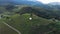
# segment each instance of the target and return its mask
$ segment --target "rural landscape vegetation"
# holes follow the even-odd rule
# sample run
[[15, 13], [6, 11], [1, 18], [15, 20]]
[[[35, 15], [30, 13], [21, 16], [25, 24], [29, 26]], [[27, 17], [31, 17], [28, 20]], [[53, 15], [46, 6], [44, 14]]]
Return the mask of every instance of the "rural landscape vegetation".
[[[0, 34], [60, 34], [60, 4], [54, 4], [58, 2], [48, 3], [50, 4], [44, 4], [39, 2], [27, 1], [21, 1], [16, 3], [16, 1], [14, 2], [9, 2], [11, 1], [7, 2], [0, 2]], [[28, 18], [33, 18], [31, 20]], [[24, 2], [25, 2], [25, 3], [24, 4]]]

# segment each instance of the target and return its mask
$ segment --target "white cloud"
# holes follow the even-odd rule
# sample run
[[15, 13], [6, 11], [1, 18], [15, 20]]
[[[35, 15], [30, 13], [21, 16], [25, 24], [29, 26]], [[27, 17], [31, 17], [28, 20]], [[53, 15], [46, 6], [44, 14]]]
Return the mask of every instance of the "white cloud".
[[35, 1], [39, 1], [46, 4], [52, 2], [60, 2], [60, 0], [37, 0]]

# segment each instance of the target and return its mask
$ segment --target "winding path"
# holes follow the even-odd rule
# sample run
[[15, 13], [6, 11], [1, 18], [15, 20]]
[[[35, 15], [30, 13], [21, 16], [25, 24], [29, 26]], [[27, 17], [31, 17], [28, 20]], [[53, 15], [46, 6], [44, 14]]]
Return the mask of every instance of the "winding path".
[[4, 24], [15, 31], [19, 34], [21, 34], [21, 32], [15, 28], [4, 22], [3, 21]]

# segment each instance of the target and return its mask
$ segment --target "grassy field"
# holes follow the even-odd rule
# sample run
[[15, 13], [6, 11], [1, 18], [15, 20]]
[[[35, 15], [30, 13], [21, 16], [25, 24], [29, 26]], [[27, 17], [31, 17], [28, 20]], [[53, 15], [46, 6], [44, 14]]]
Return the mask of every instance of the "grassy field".
[[[4, 22], [5, 22], [17, 29], [23, 34], [29, 34], [31, 27], [34, 26], [46, 25], [50, 23], [53, 23], [53, 21], [39, 17], [35, 15], [32, 16], [33, 19], [31, 20], [29, 20], [30, 14], [24, 14], [22, 15], [17, 14], [13, 15], [9, 18], [12, 20], [6, 19], [4, 19]], [[7, 25], [3, 26], [5, 25], [3, 24], [2, 23], [0, 27], [4, 27], [3, 28], [2, 30], [5, 30], [5, 34], [7, 31], [8, 33], [9, 34], [11, 33], [9, 32], [14, 32], [10, 34], [15, 34], [17, 33], [12, 30], [8, 28], [10, 27], [5, 26]], [[2, 32], [3, 31], [1, 31], [1, 32]]]
[[16, 34], [18, 33], [13, 30], [9, 28], [9, 27], [2, 23], [3, 21], [0, 20], [0, 34]]
[[[23, 34], [31, 34], [31, 28], [33, 27], [37, 27], [41, 25], [47, 25], [50, 23], [56, 23], [54, 21], [47, 19], [42, 18], [35, 15], [32, 16], [33, 19], [31, 20], [29, 20], [30, 16], [30, 14], [24, 14], [22, 15], [16, 14], [13, 15], [8, 18], [10, 19], [4, 18], [0, 19], [0, 33], [3, 34], [19, 34], [13, 30], [1, 22], [5, 22], [13, 27], [17, 29]], [[60, 24], [59, 26], [60, 23], [60, 22], [56, 24], [58, 24], [59, 25], [54, 25], [50, 27], [57, 26], [57, 28], [59, 28]], [[42, 32], [44, 29], [45, 28], [47, 27], [42, 26]], [[58, 29], [59, 31], [60, 31], [60, 29]]]

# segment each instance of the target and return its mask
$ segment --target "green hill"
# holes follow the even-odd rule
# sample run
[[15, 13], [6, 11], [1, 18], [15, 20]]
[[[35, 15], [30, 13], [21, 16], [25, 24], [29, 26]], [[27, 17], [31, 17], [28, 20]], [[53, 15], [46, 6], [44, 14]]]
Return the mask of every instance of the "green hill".
[[4, 21], [0, 20], [0, 34], [17, 34], [17, 32], [16, 32], [4, 24], [2, 22]]
[[[57, 21], [57, 22], [52, 20], [52, 19], [50, 20], [45, 18], [54, 18], [55, 17], [56, 19], [60, 19], [58, 18], [60, 15], [59, 15], [60, 14], [59, 11], [55, 11], [55, 10], [52, 11], [47, 9], [39, 8], [37, 6], [36, 8], [32, 7], [33, 8], [33, 10], [30, 10], [31, 9], [25, 6], [23, 6], [21, 7], [19, 6], [19, 7], [14, 7], [14, 8], [13, 7], [11, 11], [3, 7], [0, 7], [0, 10], [2, 10], [3, 11], [2, 14], [3, 15], [2, 18], [0, 19], [0, 29], [1, 31], [0, 32], [1, 32], [1, 34], [17, 34], [17, 32], [14, 31], [15, 31], [8, 27], [8, 26], [5, 25], [5, 24], [3, 24], [4, 21], [6, 23], [19, 30], [22, 34], [60, 34], [60, 21]], [[31, 13], [30, 12], [33, 11], [33, 16], [32, 16], [32, 20], [29, 20], [30, 17], [31, 17], [31, 15], [30, 15]], [[20, 15], [20, 12], [22, 13], [22, 15]], [[18, 13], [16, 14], [16, 12]], [[55, 14], [57, 14], [56, 16]], [[21, 8], [23, 8], [21, 9]], [[27, 9], [29, 9], [27, 10]], [[28, 11], [30, 11], [28, 12]], [[38, 15], [36, 16], [36, 15]], [[38, 17], [38, 16], [40, 16]], [[25, 8], [24, 7], [25, 7]], [[1, 9], [2, 8], [2, 9]], [[38, 12], [37, 12], [38, 11]], [[27, 14], [28, 13], [28, 14]], [[0, 14], [1, 15], [1, 14]], [[54, 15], [54, 16], [53, 16]], [[8, 32], [8, 33], [7, 33]]]
[[[17, 29], [23, 34], [38, 34], [36, 33], [41, 34], [46, 34], [44, 33], [48, 34], [52, 33], [51, 34], [53, 33], [54, 34], [54, 31], [57, 31], [55, 32], [56, 34], [59, 33], [60, 29], [59, 25], [60, 26], [59, 24], [60, 22], [54, 22], [54, 21], [42, 18], [35, 15], [32, 16], [33, 19], [31, 20], [29, 20], [30, 16], [30, 14], [22, 14], [24, 15], [14, 14], [16, 15], [12, 15], [9, 19], [5, 18], [4, 19], [3, 21], [7, 23]], [[50, 31], [51, 31], [51, 32], [50, 33]], [[12, 34], [12, 33], [11, 32], [11, 34]]]

